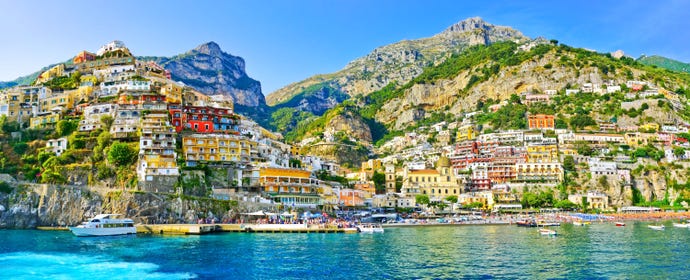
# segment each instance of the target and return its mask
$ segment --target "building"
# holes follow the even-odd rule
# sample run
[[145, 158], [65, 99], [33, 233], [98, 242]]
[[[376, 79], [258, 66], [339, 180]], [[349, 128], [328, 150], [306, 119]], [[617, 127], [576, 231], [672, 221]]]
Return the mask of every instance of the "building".
[[123, 42], [118, 40], [115, 40], [111, 42], [100, 47], [97, 53], [98, 56], [102, 56], [106, 54], [108, 52], [123, 51], [129, 54], [129, 50], [128, 50]]
[[431, 201], [441, 201], [451, 195], [458, 195], [461, 193], [461, 189], [451, 171], [451, 161], [446, 157], [441, 157], [437, 162], [437, 169], [407, 170], [406, 171], [403, 177], [403, 194], [413, 197], [418, 194], [423, 194], [428, 195]]
[[169, 192], [174, 190], [174, 186], [180, 174], [177, 164], [177, 155], [175, 151], [176, 144], [174, 128], [170, 124], [168, 120], [168, 115], [163, 110], [163, 113], [149, 113], [141, 118], [140, 131], [139, 152], [137, 170], [141, 188], [147, 191], [160, 192]]
[[602, 161], [597, 158], [591, 158], [588, 163], [591, 174], [593, 178], [598, 176], [617, 177], [618, 175], [618, 170], [616, 162]]
[[528, 125], [529, 129], [554, 129], [555, 127], [555, 119], [554, 115], [538, 114], [534, 114], [536, 115], [529, 115], [528, 118]]
[[103, 104], [97, 104], [84, 107], [82, 111], [83, 119], [80, 121], [78, 131], [92, 131], [97, 129], [102, 128], [102, 124], [101, 119], [105, 116], [115, 117], [114, 116], [118, 108], [118, 104], [105, 103]]
[[526, 147], [527, 153], [527, 162], [532, 163], [542, 163], [559, 162], [558, 149], [557, 145], [530, 145]]
[[598, 209], [605, 210], [609, 208], [608, 197], [606, 194], [600, 192], [594, 191], [588, 191], [585, 195], [581, 194], [573, 194], [568, 196], [568, 200], [574, 203], [579, 205], [583, 205], [583, 201], [587, 203], [587, 208], [594, 209]]
[[61, 115], [57, 112], [46, 112], [44, 113], [39, 113], [34, 117], [30, 118], [30, 128], [36, 129], [37, 128], [51, 128], [56, 126], [57, 122], [61, 120]]
[[195, 106], [185, 105], [178, 108], [169, 108], [172, 116], [172, 122], [175, 127], [177, 132], [181, 132], [184, 129], [188, 129], [198, 133], [228, 133], [239, 134], [239, 127], [240, 119], [239, 115], [234, 114], [231, 108], [206, 106]]
[[55, 139], [51, 139], [47, 141], [46, 145], [47, 151], [52, 152], [59, 156], [67, 149], [68, 141], [66, 137], [62, 137], [64, 138]]
[[396, 192], [396, 183], [395, 166], [392, 164], [386, 164], [385, 167], [385, 172], [386, 186], [385, 188], [386, 194], [391, 194]]
[[189, 166], [195, 166], [199, 163], [211, 163], [219, 165], [226, 165], [230, 164], [237, 165], [245, 165], [249, 163], [252, 151], [256, 143], [241, 136], [221, 134], [193, 134], [188, 136], [183, 137], [183, 153], [185, 157], [186, 164]]
[[553, 163], [520, 163], [516, 164], [516, 169], [517, 173], [516, 180], [523, 182], [559, 182], [563, 180], [563, 170], [560, 163], [555, 162]]
[[458, 128], [456, 135], [456, 142], [460, 142], [469, 140], [473, 140], [477, 138], [478, 134], [478, 132], [475, 126], [471, 124], [466, 124], [459, 127]]
[[137, 133], [140, 123], [141, 111], [138, 106], [134, 105], [118, 105], [118, 109], [117, 109], [113, 123], [111, 126], [110, 131], [112, 138], [118, 139], [119, 138], [129, 138], [138, 137]]
[[273, 168], [261, 168], [259, 172], [259, 183], [264, 194], [270, 197], [274, 202], [282, 204], [285, 207], [310, 208], [315, 208], [319, 205], [323, 204], [319, 195], [320, 181], [310, 177], [311, 173], [310, 171], [299, 169]]

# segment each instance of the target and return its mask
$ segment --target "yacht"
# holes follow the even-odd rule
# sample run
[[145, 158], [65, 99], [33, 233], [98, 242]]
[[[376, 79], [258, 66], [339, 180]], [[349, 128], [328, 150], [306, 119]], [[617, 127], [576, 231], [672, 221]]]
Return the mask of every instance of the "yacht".
[[648, 225], [649, 228], [655, 230], [664, 230], [665, 228], [665, 226], [663, 225]]
[[124, 218], [115, 218], [123, 215], [119, 214], [100, 214], [86, 222], [83, 223], [75, 227], [69, 227], [70, 231], [77, 236], [106, 236], [119, 235], [136, 234], [136, 228], [134, 227], [134, 223], [132, 219]]
[[356, 227], [359, 232], [362, 233], [383, 233], [384, 231], [383, 227], [379, 224], [361, 224]]

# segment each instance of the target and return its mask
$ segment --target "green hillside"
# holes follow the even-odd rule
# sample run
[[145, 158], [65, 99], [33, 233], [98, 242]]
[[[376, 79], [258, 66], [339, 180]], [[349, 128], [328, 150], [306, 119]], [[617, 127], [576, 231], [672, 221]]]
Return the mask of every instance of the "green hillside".
[[640, 57], [637, 61], [642, 64], [646, 65], [655, 66], [666, 69], [681, 72], [685, 72], [690, 73], [690, 64], [667, 58], [660, 56], [655, 55], [651, 56], [644, 56]]

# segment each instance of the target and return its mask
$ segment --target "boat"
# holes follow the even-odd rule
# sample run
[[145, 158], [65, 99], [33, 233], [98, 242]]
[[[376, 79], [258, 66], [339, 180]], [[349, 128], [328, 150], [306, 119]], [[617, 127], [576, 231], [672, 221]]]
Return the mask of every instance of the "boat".
[[117, 218], [124, 215], [118, 214], [100, 214], [86, 222], [83, 223], [75, 227], [69, 227], [69, 229], [74, 235], [82, 237], [83, 236], [110, 236], [119, 235], [136, 234], [136, 228], [134, 227], [134, 223], [132, 219], [124, 218]]
[[384, 231], [383, 227], [379, 224], [361, 224], [357, 226], [356, 227], [359, 233], [383, 233]]
[[526, 220], [522, 220], [524, 221], [520, 221], [516, 222], [516, 225], [519, 227], [537, 227], [537, 223], [534, 221]]
[[626, 224], [623, 222], [617, 222], [616, 221], [615, 226], [620, 227], [624, 227]]
[[663, 225], [648, 225], [649, 228], [655, 230], [664, 230], [665, 228], [665, 226]]
[[573, 221], [573, 225], [576, 226], [584, 226], [585, 224], [583, 222], [577, 221]]
[[537, 226], [540, 227], [556, 226], [560, 226], [560, 223], [558, 222], [539, 222], [538, 221]]
[[673, 223], [673, 226], [677, 228], [690, 228], [690, 224], [686, 223]]
[[539, 229], [539, 234], [544, 235], [557, 235], [557, 232], [555, 230], [547, 229]]

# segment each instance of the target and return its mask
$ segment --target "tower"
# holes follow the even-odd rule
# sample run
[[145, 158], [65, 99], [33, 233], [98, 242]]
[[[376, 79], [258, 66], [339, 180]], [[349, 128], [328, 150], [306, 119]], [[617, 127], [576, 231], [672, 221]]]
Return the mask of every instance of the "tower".
[[395, 172], [395, 166], [392, 164], [387, 164], [385, 167], [385, 176], [386, 182], [385, 180], [386, 192], [387, 194], [396, 192], [395, 183], [396, 183]]

